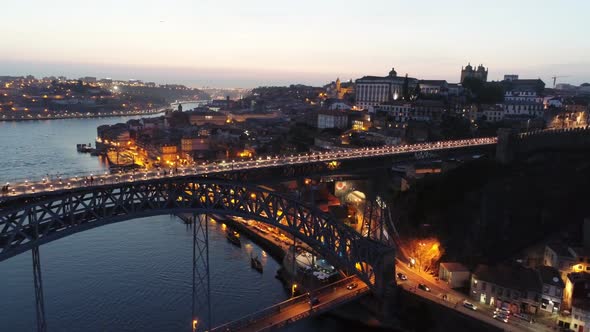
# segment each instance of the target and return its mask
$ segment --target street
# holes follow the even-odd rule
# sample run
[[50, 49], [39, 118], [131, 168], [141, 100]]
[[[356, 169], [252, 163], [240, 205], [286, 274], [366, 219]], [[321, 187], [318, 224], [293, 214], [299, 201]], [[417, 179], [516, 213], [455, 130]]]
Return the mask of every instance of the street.
[[[398, 285], [406, 290], [414, 293], [417, 295], [446, 306], [456, 311], [507, 331], [529, 331], [533, 332], [554, 331], [550, 328], [540, 324], [528, 322], [516, 317], [510, 317], [508, 324], [493, 318], [493, 309], [486, 305], [470, 299], [464, 294], [451, 289], [442, 281], [437, 281], [431, 276], [425, 273], [418, 273], [415, 269], [409, 268], [407, 264], [398, 260], [396, 267], [396, 273], [401, 272], [407, 276], [408, 280], [404, 281], [398, 280]], [[463, 306], [463, 302], [465, 299], [477, 306], [477, 310], [472, 310]], [[417, 287], [420, 283], [424, 284], [430, 288], [432, 292], [427, 292]], [[447, 300], [442, 300], [445, 294], [447, 295]]]

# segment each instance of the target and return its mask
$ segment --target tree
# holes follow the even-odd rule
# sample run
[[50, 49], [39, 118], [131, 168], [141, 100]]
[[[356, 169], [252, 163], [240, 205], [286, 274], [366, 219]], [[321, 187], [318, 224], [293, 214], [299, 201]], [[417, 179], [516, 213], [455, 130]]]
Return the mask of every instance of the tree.
[[419, 83], [417, 83], [414, 89], [414, 91], [412, 95], [412, 98], [413, 100], [417, 100], [421, 95], [421, 88]]
[[429, 271], [433, 270], [444, 253], [444, 250], [437, 239], [433, 237], [421, 238], [410, 239], [408, 246], [408, 251], [414, 260], [415, 264], [419, 271]]
[[408, 100], [410, 99], [409, 88], [409, 83], [408, 76], [406, 73], [404, 80], [404, 82], [402, 88], [402, 97], [404, 100]]

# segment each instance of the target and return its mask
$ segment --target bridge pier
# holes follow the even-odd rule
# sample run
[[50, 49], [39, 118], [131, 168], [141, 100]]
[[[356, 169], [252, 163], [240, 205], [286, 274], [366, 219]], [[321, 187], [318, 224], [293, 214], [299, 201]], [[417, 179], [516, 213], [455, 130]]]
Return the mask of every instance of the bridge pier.
[[39, 246], [34, 246], [32, 249], [33, 269], [34, 281], [35, 296], [36, 304], [37, 328], [37, 332], [47, 332], [47, 326], [45, 316], [44, 300], [42, 278], [41, 268], [40, 263]]
[[[199, 215], [193, 212], [192, 221], [192, 226], [193, 230], [192, 237], [193, 242], [192, 263], [192, 332], [210, 330], [211, 324], [211, 307], [209, 259], [208, 230], [208, 225], [209, 215]], [[203, 317], [206, 317], [206, 323], [202, 323]]]
[[387, 294], [389, 290], [391, 285], [395, 285], [395, 250], [392, 248], [388, 248], [386, 252], [380, 253], [376, 266], [373, 267], [373, 270], [375, 278], [375, 294], [380, 298], [384, 298]]

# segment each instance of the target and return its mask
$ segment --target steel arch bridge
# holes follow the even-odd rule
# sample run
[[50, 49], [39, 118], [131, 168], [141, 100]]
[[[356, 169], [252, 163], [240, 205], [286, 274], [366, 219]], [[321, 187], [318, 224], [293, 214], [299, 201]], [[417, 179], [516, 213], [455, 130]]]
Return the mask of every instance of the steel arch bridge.
[[365, 238], [350, 228], [332, 219], [329, 215], [286, 196], [261, 187], [215, 179], [192, 176], [178, 178], [166, 178], [117, 184], [97, 187], [63, 190], [17, 202], [0, 210], [0, 261], [47, 243], [75, 233], [112, 223], [149, 216], [185, 212], [204, 214], [222, 214], [239, 216], [260, 221], [279, 228], [295, 236], [340, 269], [355, 274], [375, 291], [385, 287], [389, 277], [381, 277], [379, 273], [393, 264], [393, 249], [373, 240]]

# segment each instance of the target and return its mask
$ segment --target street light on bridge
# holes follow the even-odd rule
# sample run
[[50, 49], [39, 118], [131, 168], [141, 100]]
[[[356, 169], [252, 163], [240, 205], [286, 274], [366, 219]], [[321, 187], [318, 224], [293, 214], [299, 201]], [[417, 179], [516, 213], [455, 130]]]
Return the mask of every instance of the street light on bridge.
[[292, 286], [292, 287], [291, 291], [292, 289], [291, 297], [294, 297], [296, 288], [297, 288], [297, 284], [294, 283]]
[[193, 319], [192, 324], [192, 332], [196, 332], [198, 321], [197, 319]]

